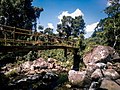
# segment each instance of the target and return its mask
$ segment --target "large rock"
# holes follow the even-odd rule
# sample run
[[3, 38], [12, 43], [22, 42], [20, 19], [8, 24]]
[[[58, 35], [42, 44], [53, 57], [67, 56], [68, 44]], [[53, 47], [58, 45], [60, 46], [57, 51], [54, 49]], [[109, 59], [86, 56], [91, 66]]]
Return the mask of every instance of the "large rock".
[[95, 71], [97, 69], [104, 69], [106, 66], [106, 64], [102, 63], [87, 63], [86, 66], [86, 70], [91, 72], [91, 73]]
[[87, 53], [83, 56], [83, 61], [85, 64], [86, 65], [91, 62], [91, 63], [102, 62], [106, 62], [112, 59], [119, 58], [118, 52], [117, 54], [114, 49], [112, 47], [106, 46], [102, 46], [100, 45], [95, 47], [89, 52]]
[[39, 69], [46, 69], [48, 67], [48, 63], [42, 58], [40, 58], [38, 59], [33, 61], [33, 67]]
[[[28, 75], [24, 77], [20, 78], [19, 78], [15, 81], [10, 84], [13, 85], [14, 85], [12, 89], [9, 90], [53, 90], [54, 86], [55, 88], [56, 82], [58, 79], [58, 75], [54, 73], [50, 72], [41, 72], [40, 74]], [[36, 86], [37, 87], [34, 86], [35, 84]], [[40, 89], [37, 89], [38, 88]]]
[[102, 88], [106, 90], [120, 90], [120, 87], [116, 82], [109, 80], [104, 79], [101, 84], [100, 88]]
[[22, 71], [26, 71], [38, 69], [44, 69], [48, 67], [48, 63], [42, 58], [39, 58], [39, 59], [32, 61], [27, 61], [25, 62], [21, 65]]
[[99, 69], [97, 69], [92, 73], [91, 78], [96, 79], [102, 78], [103, 76], [102, 71]]
[[80, 71], [70, 70], [68, 73], [68, 78], [70, 82], [74, 85], [77, 85], [82, 86], [86, 75], [86, 71]]
[[22, 71], [26, 71], [30, 70], [31, 66], [33, 63], [34, 62], [28, 61], [25, 62], [20, 66], [22, 70]]
[[106, 69], [108, 70], [104, 70], [104, 72], [103, 72], [105, 77], [112, 79], [116, 79], [120, 78], [120, 75], [113, 69]]
[[116, 70], [120, 75], [120, 63], [116, 62], [118, 63], [113, 64], [113, 69]]
[[53, 63], [57, 61], [56, 59], [52, 58], [48, 58], [47, 62], [48, 60], [48, 63]]

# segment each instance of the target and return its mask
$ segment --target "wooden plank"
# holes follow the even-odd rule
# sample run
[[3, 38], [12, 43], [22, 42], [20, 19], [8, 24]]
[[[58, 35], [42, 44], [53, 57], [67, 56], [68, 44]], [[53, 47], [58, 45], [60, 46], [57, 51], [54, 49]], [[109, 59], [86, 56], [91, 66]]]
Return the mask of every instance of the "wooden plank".
[[29, 34], [20, 32], [15, 32], [15, 34], [25, 35], [30, 36], [33, 34]]
[[[6, 39], [6, 42], [13, 42], [13, 39]], [[5, 42], [5, 39], [1, 38], [0, 37], [0, 42]]]
[[32, 44], [32, 42], [30, 41], [24, 40], [20, 40], [8, 39], [4, 40], [6, 39], [1, 39], [0, 37], [0, 42], [5, 42], [9, 43], [7, 42], [14, 43], [12, 42], [17, 43], [21, 43], [28, 44]]
[[0, 46], [0, 52], [9, 52], [22, 51], [34, 51], [41, 50], [54, 49], [69, 49], [74, 50], [79, 48], [70, 47], [62, 46], [56, 46], [48, 45], [50, 46], [47, 45], [45, 46]]
[[32, 30], [23, 29], [19, 28], [16, 28], [16, 30], [27, 32], [32, 32]]
[[0, 24], [1, 27], [3, 27], [11, 29], [16, 29], [21, 31], [32, 32], [32, 30], [23, 29], [10, 26], [2, 25]]
[[13, 32], [17, 34], [19, 34], [31, 36], [33, 34], [29, 34], [24, 32], [25, 33], [22, 32], [14, 32], [14, 30], [13, 31], [9, 30], [2, 30], [8, 32], [13, 33]]

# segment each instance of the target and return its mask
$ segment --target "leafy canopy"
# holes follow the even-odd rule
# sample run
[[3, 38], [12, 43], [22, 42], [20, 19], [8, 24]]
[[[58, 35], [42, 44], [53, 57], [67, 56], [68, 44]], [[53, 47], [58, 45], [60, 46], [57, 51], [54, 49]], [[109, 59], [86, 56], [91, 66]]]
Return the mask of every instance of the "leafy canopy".
[[34, 29], [36, 29], [36, 19], [39, 18], [41, 10], [42, 12], [43, 10], [43, 8], [33, 7], [32, 5], [32, 1], [34, 0], [0, 0], [0, 20], [1, 18], [0, 22], [1, 20], [0, 24], [2, 24], [10, 26], [19, 27], [19, 28], [32, 29], [34, 25]]
[[83, 19], [82, 16], [80, 16], [73, 18], [70, 16], [63, 16], [63, 19], [62, 19], [60, 24], [57, 25], [57, 31], [59, 32], [59, 36], [62, 37], [63, 37], [67, 38], [71, 36], [75, 37], [79, 37], [80, 34], [84, 34], [85, 33], [84, 28], [85, 28], [85, 24]]

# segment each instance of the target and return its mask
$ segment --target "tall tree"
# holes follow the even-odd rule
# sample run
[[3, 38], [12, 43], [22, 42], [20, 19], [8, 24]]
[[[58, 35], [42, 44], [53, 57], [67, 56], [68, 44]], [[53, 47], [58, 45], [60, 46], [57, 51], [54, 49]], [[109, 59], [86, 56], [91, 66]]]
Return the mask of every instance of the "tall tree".
[[38, 29], [42, 34], [44, 32], [42, 30], [45, 28], [41, 25], [40, 26], [39, 24]]
[[51, 28], [47, 28], [44, 30], [44, 34], [51, 35], [53, 35], [53, 29]]
[[[44, 10], [41, 8], [33, 7], [32, 5], [32, 1], [34, 0], [0, 0], [0, 16], [3, 17], [2, 20], [3, 18], [6, 23], [4, 23], [6, 26], [7, 25], [16, 27], [28, 29], [32, 29], [34, 25], [36, 31], [36, 19], [39, 18], [41, 10], [42, 11]], [[0, 22], [0, 24], [3, 24], [3, 23], [3, 22]]]
[[120, 0], [111, 0], [111, 5], [109, 6], [104, 10], [105, 12], [108, 16], [107, 18], [101, 20], [98, 25], [93, 35], [93, 36], [97, 37], [96, 36], [100, 38], [100, 37], [104, 38], [104, 40], [105, 44], [113, 47], [118, 50], [120, 50], [120, 44], [119, 46], [120, 40], [120, 4], [119, 2]]
[[82, 32], [83, 35], [85, 33], [84, 28], [85, 28], [85, 24], [83, 19], [82, 16], [80, 16], [73, 18], [70, 16], [63, 16], [63, 19], [61, 20], [61, 24], [58, 24], [57, 27], [57, 31], [59, 32], [59, 36], [69, 38], [70, 36], [79, 37], [79, 36]]

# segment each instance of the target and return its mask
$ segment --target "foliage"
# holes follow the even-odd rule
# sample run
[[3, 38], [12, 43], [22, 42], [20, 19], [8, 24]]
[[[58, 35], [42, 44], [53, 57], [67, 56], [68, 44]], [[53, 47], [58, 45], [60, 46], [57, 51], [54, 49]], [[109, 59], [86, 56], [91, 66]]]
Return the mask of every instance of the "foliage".
[[34, 0], [1, 0], [0, 3], [0, 9], [1, 7], [0, 12], [0, 17], [2, 18], [0, 18], [2, 22], [0, 22], [0, 24], [4, 24], [10, 26], [22, 28], [28, 29], [32, 29], [34, 25], [35, 30], [36, 28], [36, 19], [39, 18], [41, 10], [42, 12], [43, 10], [42, 8], [34, 7], [32, 5], [32, 1]]
[[58, 86], [54, 89], [57, 90], [65, 90], [68, 89], [64, 86], [62, 85], [65, 85], [66, 81], [68, 84], [68, 78], [67, 73], [60, 73], [59, 76], [59, 78], [56, 83], [57, 83]]
[[61, 21], [62, 23], [57, 25], [57, 31], [59, 32], [59, 36], [62, 37], [66, 37], [67, 38], [71, 36], [78, 37], [82, 32], [84, 35], [85, 31], [84, 30], [85, 24], [83, 19], [82, 16], [80, 16], [73, 18], [70, 16], [64, 16], [62, 20]]
[[17, 70], [13, 69], [12, 71], [8, 72], [7, 71], [6, 77], [16, 77], [18, 74]]
[[51, 28], [47, 28], [44, 30], [44, 34], [51, 35], [53, 35], [53, 29]]
[[73, 52], [72, 51], [68, 51], [67, 55], [67, 59], [64, 55], [64, 50], [60, 49], [54, 49], [52, 50], [42, 50], [38, 51], [38, 56], [36, 57], [41, 57], [46, 59], [46, 61], [49, 57], [52, 58], [56, 59], [59, 64], [65, 67], [71, 67], [73, 63]]
[[37, 57], [37, 53], [34, 51], [29, 51], [29, 53], [23, 57], [25, 58], [25, 59], [30, 61], [36, 59]]
[[108, 16], [109, 17], [115, 16], [119, 11], [120, 13], [120, 3], [119, 5], [120, 0], [111, 0], [110, 4], [111, 2], [111, 5], [107, 7], [104, 11]]
[[39, 29], [42, 34], [43, 32], [41, 31], [45, 28], [41, 25], [38, 26], [38, 31]]
[[120, 40], [120, 5], [117, 1], [120, 1], [118, 0], [115, 2], [112, 2], [111, 5], [104, 10], [105, 12], [108, 16], [107, 18], [101, 19], [99, 23], [96, 28], [96, 29], [93, 34], [92, 36], [92, 40], [93, 39], [95, 40], [97, 44], [106, 45], [113, 47], [117, 50], [120, 50], [120, 44], [119, 46]]

